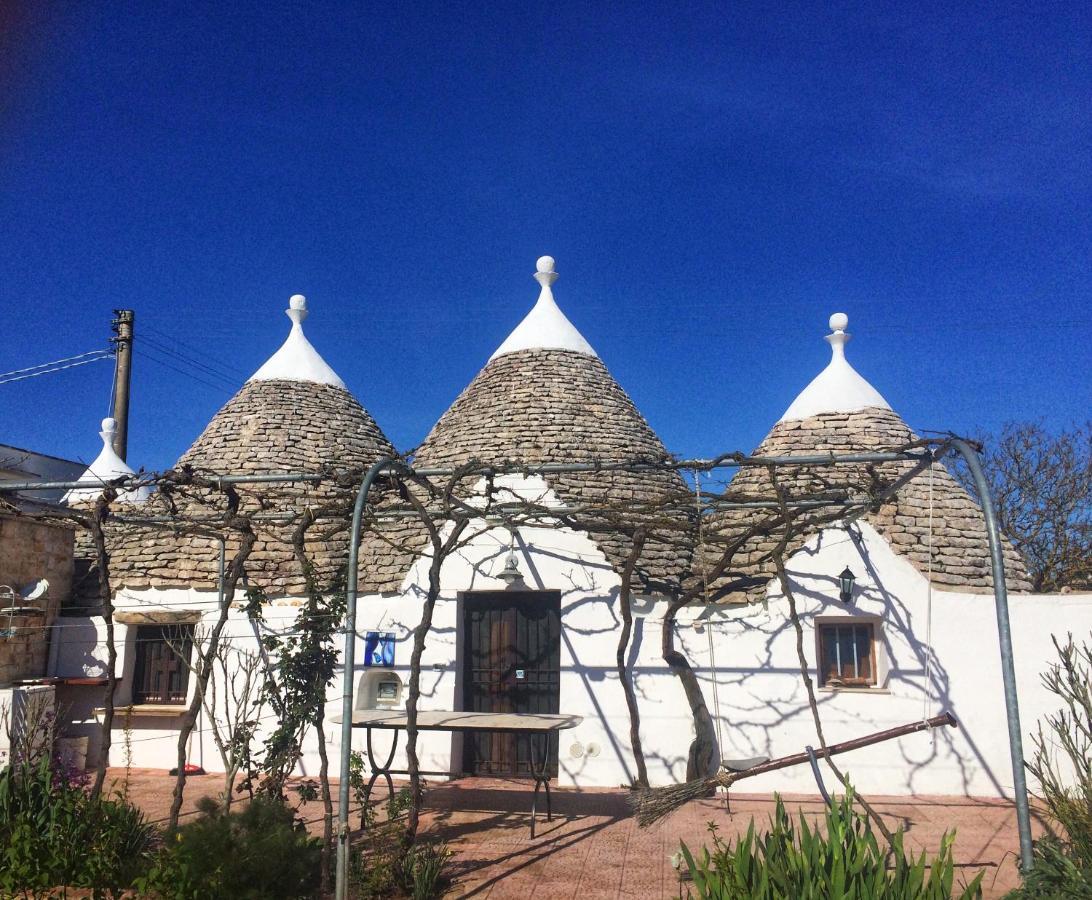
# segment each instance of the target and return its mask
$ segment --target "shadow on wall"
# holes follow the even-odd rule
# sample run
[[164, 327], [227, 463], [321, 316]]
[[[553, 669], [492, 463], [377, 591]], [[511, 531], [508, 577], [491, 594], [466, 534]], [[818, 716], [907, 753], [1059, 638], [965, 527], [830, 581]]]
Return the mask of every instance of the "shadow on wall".
[[[721, 655], [751, 654], [746, 665], [708, 666], [708, 650], [695, 652], [692, 636], [686, 647], [717, 723], [724, 757], [781, 756], [802, 751], [805, 745], [819, 746], [797, 659], [795, 628], [775, 582], [767, 603], [734, 608], [730, 617], [708, 609], [699, 619], [703, 631], [712, 628]], [[816, 703], [828, 742], [863, 735], [949, 710], [960, 720], [960, 707], [952, 692], [952, 676], [944, 661], [933, 654], [918, 635], [926, 632], [925, 622], [915, 622], [915, 613], [897, 594], [887, 590], [864, 541], [854, 536], [853, 545], [871, 585], [860, 589], [857, 612], [882, 624], [879, 637], [888, 666], [877, 696], [816, 689]], [[983, 777], [999, 796], [1007, 793], [972, 733], [962, 727], [932, 729], [925, 752], [913, 755], [908, 748], [925, 746], [925, 739], [894, 741], [876, 746], [892, 757], [884, 772], [893, 781], [889, 793], [937, 793], [937, 785], [924, 782], [928, 767], [940, 764], [957, 771], [963, 794], [981, 793]], [[804, 645], [814, 683], [817, 668], [814, 656], [816, 618], [828, 613], [845, 615], [836, 577], [827, 578], [793, 568], [789, 570], [804, 632]], [[823, 549], [821, 538], [797, 553], [813, 557]], [[642, 683], [652, 673], [634, 669], [635, 686], [644, 693]], [[849, 754], [840, 768], [852, 775], [854, 754]], [[928, 701], [921, 692], [928, 668]], [[830, 735], [853, 723], [853, 733]], [[950, 785], [944, 793], [957, 792]]]

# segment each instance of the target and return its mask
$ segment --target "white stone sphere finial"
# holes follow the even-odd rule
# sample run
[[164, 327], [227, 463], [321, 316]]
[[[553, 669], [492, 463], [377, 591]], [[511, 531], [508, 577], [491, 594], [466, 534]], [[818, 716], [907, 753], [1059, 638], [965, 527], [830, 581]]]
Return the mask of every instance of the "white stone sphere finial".
[[535, 280], [542, 286], [544, 295], [550, 295], [549, 287], [559, 278], [555, 268], [555, 261], [553, 257], [545, 255], [536, 260], [536, 272], [534, 276]]
[[117, 423], [115, 419], [111, 417], [107, 417], [102, 420], [100, 434], [105, 438], [109, 437], [111, 438], [116, 434], [117, 428]]
[[844, 351], [845, 345], [850, 339], [850, 334], [845, 330], [848, 326], [848, 316], [844, 313], [836, 313], [831, 315], [828, 322], [831, 332], [823, 339], [831, 346], [834, 360], [844, 360]]
[[286, 314], [291, 319], [294, 324], [298, 324], [305, 320], [308, 314], [308, 309], [306, 297], [301, 294], [295, 294], [290, 297], [289, 304], [289, 309], [286, 310]]

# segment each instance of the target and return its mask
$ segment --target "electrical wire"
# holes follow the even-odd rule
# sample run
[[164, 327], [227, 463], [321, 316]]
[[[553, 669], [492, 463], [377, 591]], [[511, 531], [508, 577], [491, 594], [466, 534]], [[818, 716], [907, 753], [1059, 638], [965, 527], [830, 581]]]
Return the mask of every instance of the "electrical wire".
[[146, 323], [142, 327], [142, 338], [147, 339], [144, 333], [149, 331], [160, 339], [168, 341], [179, 348], [183, 348], [191, 354], [209, 360], [214, 366], [233, 378], [244, 378], [248, 375], [241, 370], [225, 362], [207, 351], [203, 350], [179, 340], [176, 335], [166, 332]]
[[237, 386], [235, 381], [214, 371], [199, 367], [178, 354], [163, 348], [157, 343], [152, 345], [146, 340], [141, 343], [140, 350], [162, 362], [177, 366], [181, 366], [184, 373], [194, 377], [211, 378], [213, 382], [233, 389]]
[[214, 378], [234, 385], [238, 379], [233, 376], [229, 376], [222, 371], [206, 364], [188, 355], [180, 352], [146, 335], [142, 337], [142, 344], [150, 347], [159, 352], [172, 357], [181, 363], [198, 370]]
[[176, 372], [208, 387], [218, 391], [233, 391], [235, 386], [227, 387], [223, 384], [214, 384], [165, 360], [151, 354], [145, 350], [134, 347], [134, 353]]
[[113, 358], [115, 354], [109, 350], [95, 350], [59, 360], [15, 370], [5, 373], [0, 373], [0, 384], [22, 380], [96, 362], [102, 359]]
[[114, 416], [116, 393], [119, 377], [119, 373], [120, 359], [115, 352], [114, 357], [115, 364], [114, 373], [111, 384], [109, 403], [106, 414], [109, 418]]

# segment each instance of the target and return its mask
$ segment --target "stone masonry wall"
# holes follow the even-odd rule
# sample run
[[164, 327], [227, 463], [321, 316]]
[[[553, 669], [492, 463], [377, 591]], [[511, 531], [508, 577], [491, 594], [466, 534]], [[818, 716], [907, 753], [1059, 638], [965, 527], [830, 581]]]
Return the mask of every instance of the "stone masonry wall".
[[[45, 607], [45, 616], [15, 618], [10, 624], [16, 628], [15, 637], [0, 637], [0, 685], [8, 685], [14, 680], [45, 675], [49, 646], [48, 636], [62, 602], [67, 599], [71, 589], [73, 568], [73, 531], [69, 528], [18, 516], [0, 516], [0, 585], [10, 586], [17, 592], [22, 587], [42, 577], [49, 581], [49, 587], [44, 597], [32, 604]], [[0, 619], [0, 629], [9, 629], [9, 618], [4, 614]], [[8, 606], [8, 600], [1, 600], [0, 606]]]

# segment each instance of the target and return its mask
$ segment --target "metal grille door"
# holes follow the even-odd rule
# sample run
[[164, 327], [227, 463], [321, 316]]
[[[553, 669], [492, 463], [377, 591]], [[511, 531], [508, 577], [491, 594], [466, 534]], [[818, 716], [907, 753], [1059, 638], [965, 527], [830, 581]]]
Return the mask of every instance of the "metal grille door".
[[[463, 645], [464, 709], [470, 711], [504, 713], [558, 713], [560, 692], [560, 594], [556, 592], [498, 592], [471, 592], [464, 595], [465, 624]], [[526, 775], [531, 773], [531, 740], [542, 740], [528, 735], [497, 732], [471, 732], [464, 736], [464, 770], [471, 774], [504, 775]], [[558, 735], [550, 735], [551, 774], [556, 775]]]

